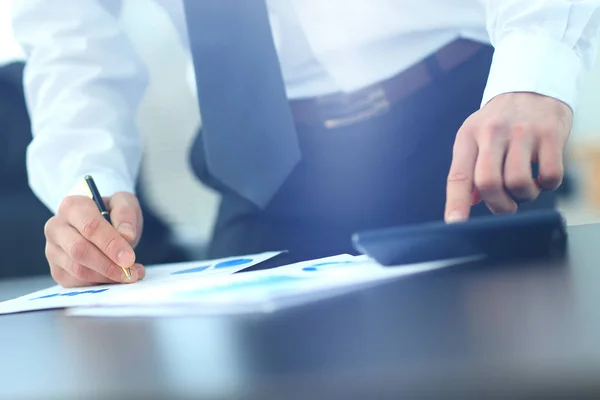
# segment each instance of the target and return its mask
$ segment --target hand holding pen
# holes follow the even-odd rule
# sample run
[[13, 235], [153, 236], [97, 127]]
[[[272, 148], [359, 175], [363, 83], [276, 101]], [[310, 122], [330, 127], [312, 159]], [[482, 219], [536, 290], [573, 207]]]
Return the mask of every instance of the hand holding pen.
[[45, 228], [46, 242], [46, 256], [50, 266], [51, 274], [55, 281], [65, 287], [85, 286], [106, 283], [133, 283], [145, 277], [145, 270], [142, 265], [135, 263], [135, 255], [134, 248], [141, 236], [142, 224], [141, 210], [136, 197], [132, 193], [120, 192], [103, 200], [92, 178], [86, 176], [85, 181], [91, 196], [67, 196], [60, 206], [56, 215], [49, 220]]
[[[112, 225], [110, 214], [98, 190], [92, 177], [88, 175], [84, 178], [90, 192], [90, 196], [96, 205], [102, 216], [108, 223]], [[123, 263], [123, 261], [117, 260], [121, 262], [119, 265], [123, 272], [125, 276], [124, 276], [129, 282], [131, 279], [131, 273], [129, 263]], [[120, 257], [117, 255], [117, 259]]]

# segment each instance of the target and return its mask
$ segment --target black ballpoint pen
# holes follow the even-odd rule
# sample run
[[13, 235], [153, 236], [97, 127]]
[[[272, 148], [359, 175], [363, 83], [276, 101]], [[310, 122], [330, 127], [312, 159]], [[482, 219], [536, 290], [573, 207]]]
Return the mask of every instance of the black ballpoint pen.
[[[90, 197], [95, 203], [103, 217], [110, 223], [112, 224], [110, 217], [110, 215], [93, 179], [90, 175], [86, 175], [85, 178], [86, 183], [90, 192]], [[127, 278], [131, 280], [131, 275], [130, 268], [121, 267]]]

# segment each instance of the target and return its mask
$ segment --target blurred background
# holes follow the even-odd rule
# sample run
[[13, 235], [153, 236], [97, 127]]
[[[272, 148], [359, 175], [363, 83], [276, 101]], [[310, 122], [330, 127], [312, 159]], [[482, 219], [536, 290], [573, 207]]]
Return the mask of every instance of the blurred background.
[[[217, 195], [197, 181], [188, 164], [188, 147], [200, 124], [196, 101], [188, 83], [191, 60], [180, 44], [176, 30], [163, 10], [153, 2], [125, 0], [121, 16], [121, 23], [150, 69], [150, 85], [138, 114], [138, 123], [144, 138], [144, 156], [139, 186], [139, 195], [145, 211], [145, 232], [137, 252], [140, 261], [149, 264], [180, 261], [201, 258], [212, 228], [218, 202]], [[51, 214], [36, 198], [28, 187], [25, 166], [25, 151], [31, 135], [21, 84], [24, 56], [13, 39], [10, 21], [10, 1], [0, 0], [0, 272], [0, 278], [44, 274], [48, 273], [44, 252], [43, 226]], [[586, 77], [577, 112], [575, 126], [568, 148], [568, 178], [561, 189], [561, 209], [570, 225], [600, 222], [600, 82], [600, 64]]]

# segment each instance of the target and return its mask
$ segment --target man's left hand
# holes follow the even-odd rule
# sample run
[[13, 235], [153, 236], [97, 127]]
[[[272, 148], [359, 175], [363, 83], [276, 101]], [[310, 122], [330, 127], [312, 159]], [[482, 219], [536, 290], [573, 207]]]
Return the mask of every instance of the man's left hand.
[[[511, 213], [517, 211], [517, 204], [513, 199], [528, 201], [536, 199], [541, 190], [556, 190], [562, 182], [564, 170], [563, 163], [563, 150], [572, 128], [573, 115], [569, 106], [562, 102], [553, 98], [527, 92], [502, 94], [496, 97], [467, 119], [457, 134], [454, 146], [452, 163], [448, 177], [445, 216], [446, 222], [454, 222], [468, 219], [471, 206], [483, 200], [493, 213]], [[534, 180], [532, 172], [532, 162], [538, 162], [538, 178]]]

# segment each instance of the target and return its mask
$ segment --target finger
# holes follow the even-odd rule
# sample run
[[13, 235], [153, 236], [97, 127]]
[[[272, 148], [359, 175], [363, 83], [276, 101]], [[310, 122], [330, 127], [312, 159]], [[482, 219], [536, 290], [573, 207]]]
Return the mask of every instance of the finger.
[[105, 283], [103, 284], [120, 283], [128, 284], [137, 282], [139, 278], [138, 270], [133, 266], [131, 267], [130, 272], [131, 279], [127, 278], [124, 272], [120, 268], [121, 279], [118, 281], [111, 280], [101, 275], [97, 272], [79, 263], [73, 261], [64, 268], [66, 272], [81, 282], [89, 284], [87, 285]]
[[133, 265], [132, 269], [135, 269], [137, 272], [137, 280], [143, 280], [146, 276], [146, 270], [144, 266], [141, 264], [137, 263]]
[[109, 201], [110, 214], [113, 225], [121, 235], [133, 246], [137, 245], [142, 230], [143, 220], [139, 203], [137, 199], [133, 194], [122, 192], [115, 194]]
[[[131, 280], [127, 278], [123, 270], [104, 254], [99, 249], [86, 239], [76, 230], [72, 226], [65, 223], [54, 228], [50, 233], [49, 239], [52, 244], [56, 243], [68, 259], [52, 259], [55, 264], [59, 264], [62, 268], [66, 270], [79, 280], [93, 282], [104, 282], [104, 280], [97, 278], [95, 274], [90, 274], [90, 270], [112, 282], [128, 282], [133, 281], [133, 274]], [[51, 244], [49, 246], [51, 251], [52, 249]]]
[[447, 187], [445, 211], [444, 213], [446, 222], [451, 222], [462, 221], [468, 219], [473, 199], [473, 187], [474, 181], [473, 173], [478, 151], [475, 141], [469, 136], [463, 133], [459, 132], [454, 146], [452, 163], [449, 172], [447, 180]]
[[[88, 278], [80, 279], [73, 275], [68, 271], [63, 268], [56, 265], [51, 264], [50, 267], [51, 275], [56, 282], [62, 286], [66, 288], [77, 287], [82, 287], [91, 286], [99, 284], [105, 284], [116, 283], [114, 282], [108, 281], [104, 278], [97, 282], [86, 280]], [[92, 274], [96, 272], [90, 270]]]
[[60, 267], [52, 264], [50, 264], [50, 272], [53, 279], [60, 285], [65, 288], [69, 288], [90, 286], [90, 283], [81, 281], [76, 278], [68, 273], [67, 271]]
[[536, 199], [540, 193], [540, 188], [533, 177], [531, 164], [533, 151], [533, 145], [530, 140], [517, 140], [511, 141], [504, 164], [504, 181], [506, 189], [517, 199], [530, 201]]
[[564, 174], [563, 155], [563, 146], [555, 140], [544, 139], [539, 143], [538, 154], [538, 163], [539, 167], [538, 178], [539, 183], [542, 188], [548, 190], [556, 190], [562, 183]]
[[493, 133], [487, 134], [479, 142], [479, 151], [475, 169], [475, 184], [483, 200], [492, 213], [500, 213], [515, 212], [517, 209], [517, 205], [506, 192], [504, 188], [503, 169], [504, 158], [507, 146], [505, 138], [501, 135]]
[[[47, 243], [46, 248], [46, 255], [51, 265], [61, 268], [71, 275], [80, 282], [89, 284], [112, 283], [120, 282], [103, 275], [79, 261], [75, 261], [63, 248], [53, 243]], [[93, 245], [89, 244], [89, 246], [99, 252]], [[70, 229], [76, 233], [72, 227], [67, 227]], [[121, 269], [115, 266], [117, 270]]]
[[65, 199], [59, 211], [65, 215], [68, 222], [72, 226], [86, 239], [92, 243], [111, 260], [116, 264], [122, 267], [129, 268], [134, 264], [135, 259], [135, 255], [133, 250], [129, 243], [105, 220], [99, 212], [94, 202], [88, 198], [81, 196], [72, 196]]
[[[105, 283], [115, 283], [113, 282], [107, 282], [103, 281], [93, 282], [81, 280], [72, 275], [64, 269], [56, 265], [51, 264], [50, 267], [51, 275], [56, 282], [62, 286], [66, 288], [75, 287], [82, 287]], [[138, 264], [134, 264], [132, 268], [132, 275], [133, 273], [133, 269], [136, 269], [138, 276], [138, 280], [142, 280], [145, 276], [145, 272], [139, 272], [144, 270], [142, 266]]]

